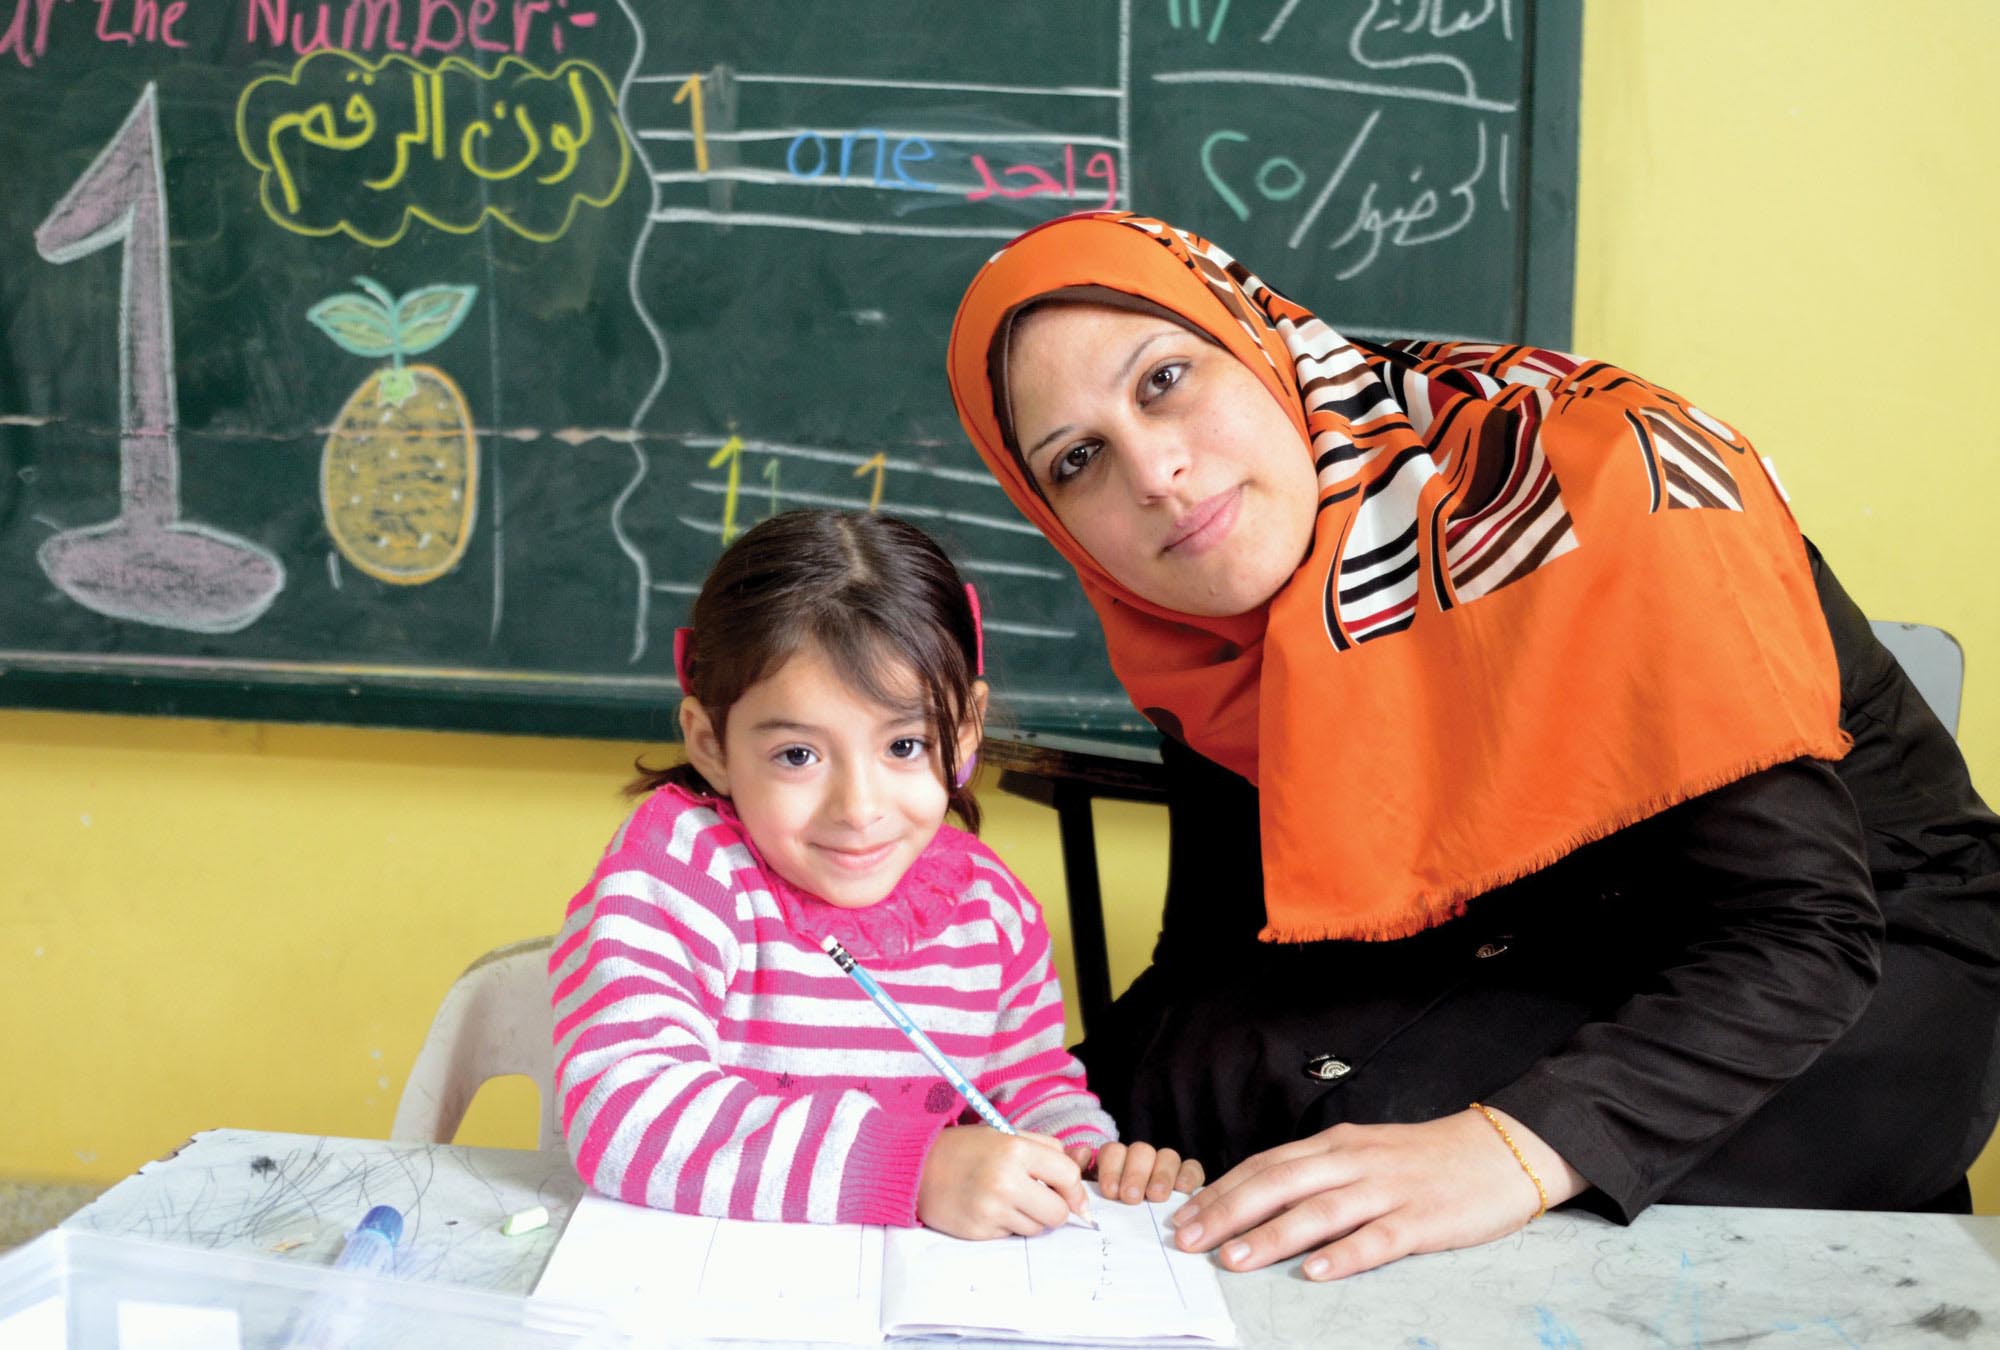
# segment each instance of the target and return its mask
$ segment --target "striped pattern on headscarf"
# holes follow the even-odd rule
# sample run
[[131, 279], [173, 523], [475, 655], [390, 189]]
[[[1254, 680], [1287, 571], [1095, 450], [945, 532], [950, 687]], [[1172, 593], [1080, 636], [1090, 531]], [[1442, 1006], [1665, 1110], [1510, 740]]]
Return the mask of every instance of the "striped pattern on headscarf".
[[[1667, 390], [1612, 365], [1525, 346], [1467, 342], [1353, 343], [1207, 240], [1145, 217], [1104, 212], [1053, 221], [1016, 238], [974, 277], [954, 322], [948, 368], [962, 424], [1009, 496], [1076, 569], [1106, 633], [1113, 667], [1136, 706], [1163, 729], [1259, 785], [1268, 939], [1395, 938], [1458, 914], [1468, 900], [1643, 817], [1789, 758], [1844, 755], [1837, 673], [1797, 527], [1761, 461], [1741, 434]], [[1027, 480], [995, 413], [989, 355], [1023, 304], [1082, 286], [1109, 289], [1170, 310], [1235, 354], [1288, 413], [1317, 472], [1318, 510], [1308, 559], [1264, 607], [1218, 620], [1171, 612], [1132, 593], [1091, 557]]]

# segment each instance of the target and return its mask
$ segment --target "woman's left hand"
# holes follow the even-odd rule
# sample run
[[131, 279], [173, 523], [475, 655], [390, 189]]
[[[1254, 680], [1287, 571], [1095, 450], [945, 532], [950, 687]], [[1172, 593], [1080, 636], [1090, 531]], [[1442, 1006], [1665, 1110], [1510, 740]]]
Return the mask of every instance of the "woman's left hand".
[[[1471, 1109], [1426, 1123], [1366, 1126], [1343, 1124], [1251, 1157], [1212, 1183], [1170, 1218], [1178, 1247], [1196, 1252], [1222, 1247], [1222, 1264], [1230, 1270], [1251, 1271], [1317, 1247], [1304, 1264], [1304, 1274], [1314, 1280], [1338, 1279], [1416, 1253], [1472, 1246], [1502, 1237], [1524, 1226], [1542, 1202], [1532, 1182], [1488, 1120]], [[1551, 1206], [1576, 1195], [1588, 1184], [1538, 1137], [1506, 1114], [1494, 1112], [1543, 1182]]]
[[[1166, 1200], [1176, 1191], [1191, 1193], [1204, 1183], [1202, 1164], [1191, 1158], [1183, 1160], [1174, 1149], [1159, 1149], [1143, 1142], [1123, 1143], [1113, 1142], [1096, 1150], [1095, 1176], [1101, 1193], [1108, 1199], [1134, 1204], [1143, 1199], [1157, 1202]], [[1070, 1156], [1081, 1166], [1088, 1167], [1091, 1148], [1086, 1145], [1070, 1149]]]

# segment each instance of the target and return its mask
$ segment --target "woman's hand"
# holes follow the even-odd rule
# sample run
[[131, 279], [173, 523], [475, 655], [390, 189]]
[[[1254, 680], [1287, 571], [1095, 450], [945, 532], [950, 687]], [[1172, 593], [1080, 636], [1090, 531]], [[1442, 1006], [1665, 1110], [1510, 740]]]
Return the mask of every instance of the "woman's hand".
[[[1158, 1149], [1141, 1141], [1128, 1144], [1114, 1142], [1096, 1149], [1095, 1177], [1102, 1194], [1108, 1199], [1134, 1204], [1142, 1200], [1164, 1201], [1174, 1192], [1191, 1193], [1202, 1186], [1205, 1174], [1200, 1163], [1192, 1158], [1183, 1160], [1174, 1149]], [[1088, 1167], [1093, 1149], [1088, 1144], [1071, 1148], [1068, 1155], [1081, 1166]]]
[[[1470, 1246], [1497, 1239], [1524, 1226], [1542, 1202], [1534, 1186], [1492, 1125], [1475, 1110], [1419, 1124], [1365, 1126], [1344, 1124], [1251, 1157], [1215, 1181], [1171, 1216], [1178, 1246], [1195, 1252], [1222, 1247], [1222, 1265], [1234, 1271], [1257, 1269], [1317, 1247], [1302, 1267], [1310, 1280], [1338, 1279], [1416, 1253]], [[1534, 1134], [1509, 1116], [1494, 1111], [1548, 1192], [1548, 1204], [1555, 1205], [1585, 1189], [1584, 1179]]]
[[1070, 1212], [1085, 1213], [1086, 1198], [1078, 1163], [1064, 1153], [1060, 1140], [1036, 1133], [1003, 1134], [983, 1124], [946, 1127], [932, 1144], [921, 1169], [916, 1212], [922, 1224], [953, 1236], [972, 1239], [1035, 1235], [1063, 1224]]

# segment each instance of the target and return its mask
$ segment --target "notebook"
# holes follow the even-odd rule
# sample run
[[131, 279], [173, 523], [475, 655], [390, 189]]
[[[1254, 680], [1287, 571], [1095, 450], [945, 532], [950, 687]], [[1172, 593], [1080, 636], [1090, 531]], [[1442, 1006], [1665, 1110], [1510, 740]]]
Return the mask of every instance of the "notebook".
[[1236, 1336], [1213, 1266], [1201, 1255], [1180, 1252], [1167, 1241], [1165, 1219], [1181, 1200], [1130, 1206], [1096, 1199], [1091, 1207], [1098, 1231], [1070, 1224], [1036, 1237], [971, 1242], [919, 1228], [771, 1223], [677, 1215], [591, 1195], [580, 1201], [536, 1288], [535, 1295], [606, 1308], [638, 1346], [696, 1339], [808, 1340], [863, 1344], [899, 1337], [951, 1335], [1086, 1344], [1234, 1345]]

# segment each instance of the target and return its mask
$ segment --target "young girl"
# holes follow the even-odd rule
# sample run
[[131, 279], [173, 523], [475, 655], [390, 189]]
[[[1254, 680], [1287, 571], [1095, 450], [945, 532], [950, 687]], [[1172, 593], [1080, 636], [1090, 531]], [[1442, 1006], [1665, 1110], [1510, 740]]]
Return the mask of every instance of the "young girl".
[[[941, 549], [918, 529], [887, 517], [802, 510], [758, 524], [720, 557], [675, 644], [687, 765], [642, 773], [630, 790], [643, 798], [572, 902], [551, 957], [559, 1098], [567, 1142], [583, 1179], [601, 1193], [662, 1208], [729, 1217], [928, 1226], [969, 1239], [1042, 1232], [1083, 1207], [1082, 1166], [1094, 1156], [1103, 1193], [1130, 1202], [1200, 1185], [1199, 1164], [1142, 1144], [1123, 1145], [1061, 1039], [1064, 1013], [1039, 905], [974, 835], [943, 824], [948, 809], [976, 830], [978, 809], [967, 790], [986, 705], [976, 602]], [[835, 936], [1022, 1133], [966, 1122], [966, 1103], [820, 947]]]

